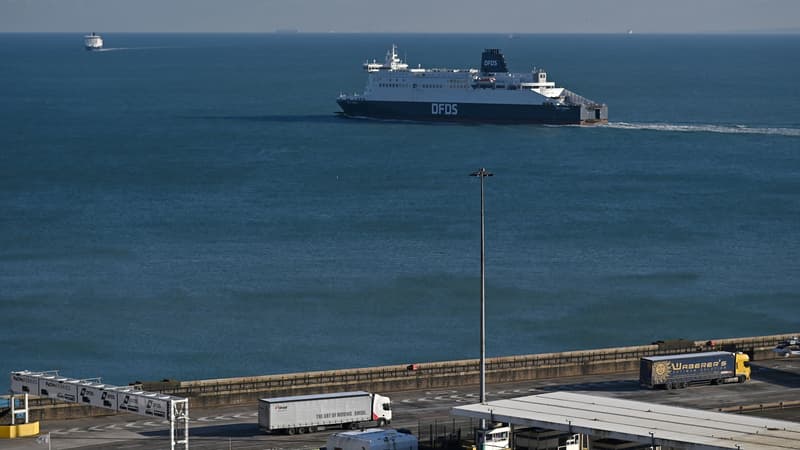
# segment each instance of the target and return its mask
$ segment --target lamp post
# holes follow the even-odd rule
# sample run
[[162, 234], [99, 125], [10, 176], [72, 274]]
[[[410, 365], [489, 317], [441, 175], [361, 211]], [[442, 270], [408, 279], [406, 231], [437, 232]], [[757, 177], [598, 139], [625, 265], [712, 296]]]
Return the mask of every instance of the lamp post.
[[[485, 243], [484, 206], [485, 208], [484, 195], [484, 178], [493, 176], [492, 172], [488, 172], [485, 168], [469, 174], [480, 178], [481, 194], [481, 235], [480, 244], [481, 248], [480, 255], [481, 277], [480, 310], [480, 403], [485, 405], [486, 401], [485, 374]], [[484, 418], [481, 421], [481, 429], [486, 431], [486, 422]]]

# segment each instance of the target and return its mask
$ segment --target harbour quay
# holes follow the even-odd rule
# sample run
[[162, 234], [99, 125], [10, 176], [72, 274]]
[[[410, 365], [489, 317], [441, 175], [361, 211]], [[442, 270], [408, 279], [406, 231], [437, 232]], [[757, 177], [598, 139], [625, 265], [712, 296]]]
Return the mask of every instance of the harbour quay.
[[[169, 380], [151, 381], [135, 381], [130, 384], [137, 389], [188, 398], [193, 408], [209, 408], [234, 405], [255, 404], [259, 398], [361, 390], [373, 392], [396, 392], [437, 389], [452, 389], [479, 384], [480, 368], [479, 359], [436, 362], [409, 362], [397, 365], [324, 371], [188, 381]], [[595, 375], [620, 375], [638, 372], [641, 357], [718, 350], [747, 353], [753, 362], [780, 358], [773, 350], [781, 342], [796, 336], [800, 333], [776, 335], [702, 340], [697, 341], [680, 339], [659, 341], [648, 345], [486, 358], [486, 381], [490, 384], [514, 383]], [[108, 415], [114, 413], [98, 408], [73, 404], [57, 403], [50, 399], [32, 398], [30, 415], [33, 420], [46, 420]]]
[[[715, 386], [707, 385], [674, 390], [641, 388], [638, 381], [638, 372], [615, 374], [576, 376], [487, 385], [487, 400], [492, 402], [548, 393], [574, 393], [706, 411], [800, 422], [800, 358], [789, 357], [752, 362], [753, 376], [752, 381]], [[265, 433], [260, 429], [257, 404], [251, 403], [203, 408], [192, 407], [189, 435], [192, 449], [213, 450], [228, 448], [236, 450], [290, 449], [316, 450], [326, 445], [326, 438], [338, 428], [303, 434]], [[420, 449], [441, 450], [440, 439], [455, 435], [469, 438], [478, 422], [451, 414], [454, 408], [477, 403], [477, 384], [460, 387], [384, 392], [392, 401], [392, 428], [408, 430], [419, 438]], [[106, 416], [42, 421], [40, 433], [51, 435], [54, 448], [65, 449], [89, 448], [96, 450], [123, 448], [145, 450], [166, 448], [169, 444], [169, 425], [162, 421], [130, 414], [119, 414]], [[34, 448], [33, 438], [3, 441], [0, 447], [10, 450]], [[517, 441], [518, 449], [524, 447], [521, 441]]]

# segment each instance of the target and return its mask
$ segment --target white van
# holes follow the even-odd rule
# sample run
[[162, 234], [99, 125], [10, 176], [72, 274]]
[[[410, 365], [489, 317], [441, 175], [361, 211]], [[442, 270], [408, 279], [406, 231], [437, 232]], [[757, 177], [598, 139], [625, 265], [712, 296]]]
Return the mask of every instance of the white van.
[[394, 429], [387, 429], [372, 428], [361, 431], [350, 431], [334, 433], [328, 439], [326, 445], [326, 450], [418, 450], [418, 438], [411, 434], [404, 433]]

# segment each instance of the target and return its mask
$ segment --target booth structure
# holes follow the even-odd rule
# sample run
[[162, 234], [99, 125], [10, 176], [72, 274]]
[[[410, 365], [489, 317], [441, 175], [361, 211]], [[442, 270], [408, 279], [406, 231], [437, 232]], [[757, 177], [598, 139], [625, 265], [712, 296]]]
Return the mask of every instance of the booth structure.
[[[76, 403], [123, 412], [164, 419], [170, 421], [171, 449], [175, 449], [176, 445], [183, 444], [185, 449], [188, 450], [188, 432], [189, 422], [188, 399], [158, 393], [137, 390], [129, 386], [115, 386], [101, 383], [100, 378], [84, 379], [75, 379], [59, 376], [57, 371], [32, 372], [26, 371], [11, 372], [11, 392], [25, 396], [25, 409], [12, 410], [12, 422], [16, 413], [24, 412], [25, 422], [28, 422], [27, 394], [46, 397], [65, 402]], [[31, 436], [39, 433], [37, 421], [36, 430]], [[15, 401], [12, 395], [12, 409]]]
[[[28, 409], [28, 394], [23, 394], [21, 399], [22, 401], [22, 408], [16, 407], [16, 402], [20, 396], [10, 395], [10, 402], [11, 425], [0, 425], [0, 439], [12, 439], [22, 437], [31, 437], [39, 434], [39, 421], [29, 422]], [[22, 423], [17, 424], [17, 415], [22, 415]]]
[[510, 424], [514, 427], [525, 427], [580, 434], [588, 438], [588, 448], [660, 448], [664, 450], [682, 449], [701, 450], [784, 450], [797, 447], [800, 437], [800, 423], [734, 414], [708, 411], [606, 397], [566, 392], [549, 393], [454, 407], [450, 413], [454, 415]]

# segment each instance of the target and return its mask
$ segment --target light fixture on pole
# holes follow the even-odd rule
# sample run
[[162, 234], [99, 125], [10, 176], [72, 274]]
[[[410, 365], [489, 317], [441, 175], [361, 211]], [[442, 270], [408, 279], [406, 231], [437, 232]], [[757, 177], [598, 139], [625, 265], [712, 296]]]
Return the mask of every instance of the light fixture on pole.
[[[484, 178], [493, 176], [492, 172], [488, 172], [485, 168], [469, 174], [480, 178], [481, 194], [481, 235], [480, 244], [481, 248], [480, 255], [481, 277], [480, 310], [480, 403], [485, 405], [486, 401], [485, 372], [485, 240], [484, 209], [485, 211], [484, 192]], [[481, 421], [481, 429], [486, 431], [486, 422], [484, 418]]]

